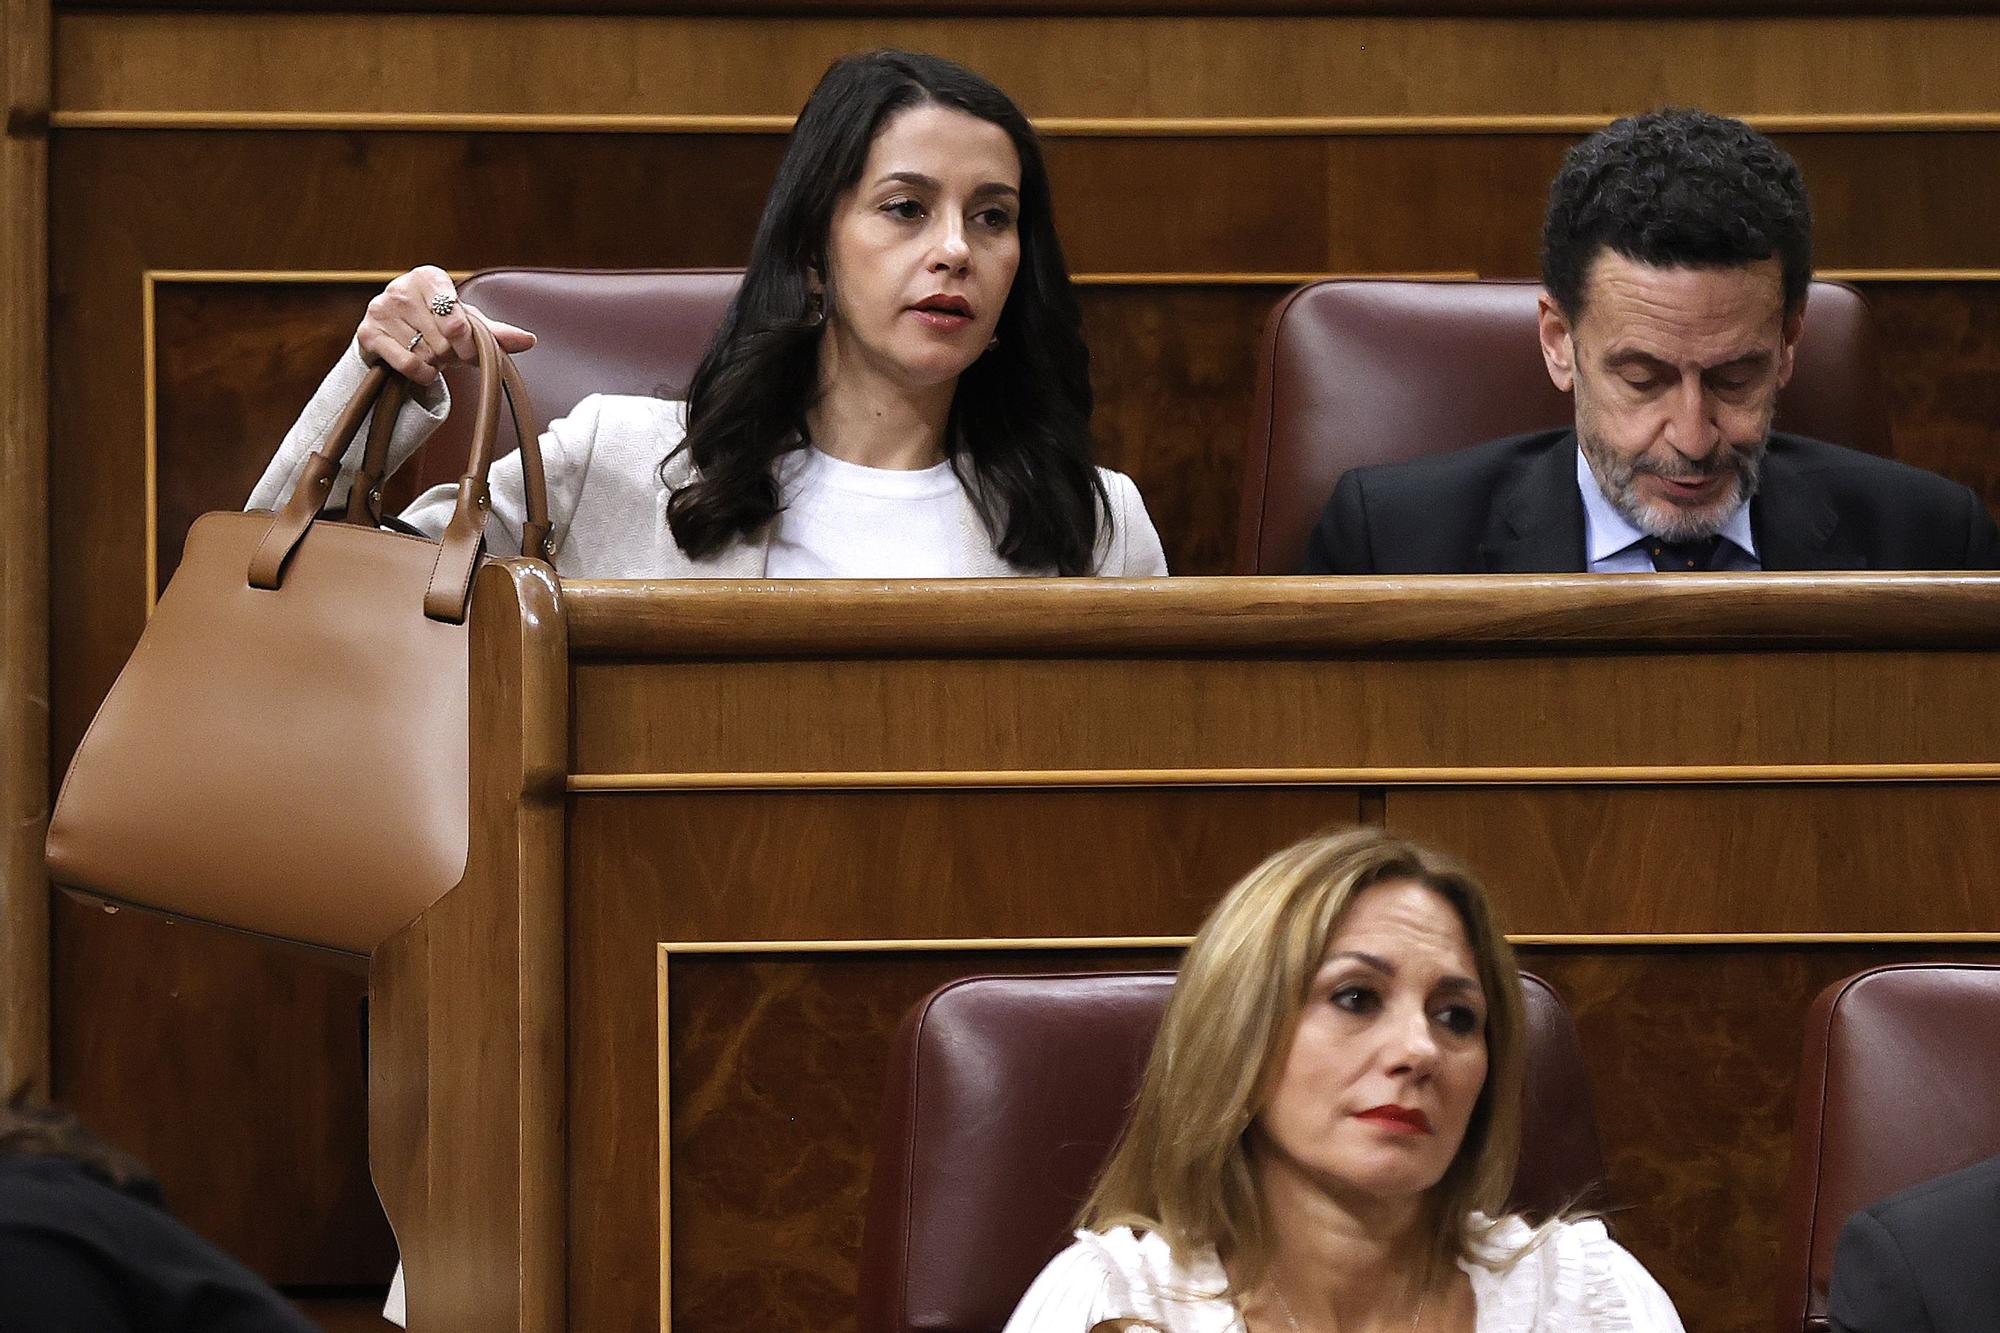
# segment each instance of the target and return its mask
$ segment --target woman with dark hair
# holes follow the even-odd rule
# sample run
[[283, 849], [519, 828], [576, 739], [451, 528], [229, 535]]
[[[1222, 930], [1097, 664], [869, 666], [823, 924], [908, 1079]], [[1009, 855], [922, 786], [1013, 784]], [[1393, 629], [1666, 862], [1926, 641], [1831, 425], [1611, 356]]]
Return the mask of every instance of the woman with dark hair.
[[[791, 135], [752, 247], [743, 281], [682, 403], [604, 394], [587, 398], [543, 435], [557, 570], [573, 577], [918, 577], [1047, 574], [1159, 575], [1167, 571], [1158, 538], [1129, 478], [1091, 466], [1091, 389], [1080, 315], [1054, 228], [1047, 174], [1033, 129], [1005, 93], [968, 69], [936, 57], [880, 50], [835, 61], [808, 100]], [[393, 434], [392, 462], [401, 463], [449, 408], [439, 369], [473, 354], [469, 318], [442, 270], [425, 266], [399, 277], [371, 302], [352, 345], [283, 443], [249, 501], [252, 508], [276, 505], [372, 362], [384, 362], [416, 385]], [[489, 536], [494, 549], [518, 548], [523, 509], [519, 458], [495, 465]], [[435, 535], [452, 512], [453, 486], [419, 496], [403, 519]], [[492, 323], [502, 348], [523, 352], [535, 342], [527, 331]]]

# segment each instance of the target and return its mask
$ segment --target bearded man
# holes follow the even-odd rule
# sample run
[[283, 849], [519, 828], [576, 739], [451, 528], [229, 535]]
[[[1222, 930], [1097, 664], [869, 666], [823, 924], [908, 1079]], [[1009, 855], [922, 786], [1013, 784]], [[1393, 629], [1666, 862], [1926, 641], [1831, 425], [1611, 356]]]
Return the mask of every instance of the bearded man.
[[1742, 122], [1694, 110], [1669, 109], [1620, 120], [1573, 147], [1553, 185], [1545, 226], [1538, 336], [1547, 373], [1574, 401], [1574, 427], [1503, 439], [1413, 462], [1352, 469], [1342, 476], [1308, 543], [1305, 573], [1636, 572], [1873, 569], [1992, 569], [2000, 559], [2000, 531], [1969, 488], [1907, 465], [1770, 429], [1778, 394], [1792, 372], [1811, 279], [1811, 215], [1800, 171], [1788, 155]]

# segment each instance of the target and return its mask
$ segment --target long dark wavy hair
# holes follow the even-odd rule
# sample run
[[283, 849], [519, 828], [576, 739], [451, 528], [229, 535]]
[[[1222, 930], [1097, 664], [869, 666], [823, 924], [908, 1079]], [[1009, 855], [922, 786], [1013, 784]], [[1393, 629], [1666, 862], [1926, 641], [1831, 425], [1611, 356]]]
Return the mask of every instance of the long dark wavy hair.
[[881, 50], [843, 57], [830, 67], [804, 106], [787, 146], [755, 237], [744, 279], [689, 387], [686, 441], [696, 477], [668, 499], [668, 524], [684, 552], [699, 559], [758, 531], [780, 511], [776, 460], [808, 441], [808, 414], [818, 395], [818, 355], [824, 324], [811, 316], [813, 271], [825, 274], [830, 223], [838, 199], [857, 184], [875, 135], [894, 113], [928, 103], [956, 109], [999, 126], [1009, 135], [1020, 159], [1020, 265], [997, 324], [998, 342], [959, 377], [943, 446], [1003, 559], [1020, 569], [1088, 574], [1110, 503], [1092, 462], [1092, 392], [1080, 313], [1055, 231], [1047, 172], [1036, 135], [1018, 107], [997, 86], [954, 62], [927, 55]]

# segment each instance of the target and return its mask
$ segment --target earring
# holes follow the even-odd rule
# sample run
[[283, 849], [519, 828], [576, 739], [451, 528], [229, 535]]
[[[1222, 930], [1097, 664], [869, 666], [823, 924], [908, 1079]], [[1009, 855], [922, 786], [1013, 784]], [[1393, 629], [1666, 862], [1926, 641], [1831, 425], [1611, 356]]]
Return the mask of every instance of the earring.
[[816, 327], [824, 323], [825, 317], [824, 298], [822, 292], [814, 291], [809, 294], [805, 323], [810, 327]]
[[1001, 341], [997, 334], [990, 338], [984, 350], [990, 351], [998, 347]]

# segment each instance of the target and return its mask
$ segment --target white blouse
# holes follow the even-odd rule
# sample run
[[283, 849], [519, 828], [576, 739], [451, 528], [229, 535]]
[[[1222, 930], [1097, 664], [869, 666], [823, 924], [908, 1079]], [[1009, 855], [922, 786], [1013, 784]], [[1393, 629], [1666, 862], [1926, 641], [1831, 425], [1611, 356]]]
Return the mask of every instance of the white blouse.
[[[1186, 1266], [1176, 1262], [1163, 1238], [1121, 1227], [1102, 1233], [1079, 1231], [1073, 1244], [1049, 1263], [1022, 1300], [1002, 1333], [1086, 1333], [1100, 1320], [1135, 1317], [1166, 1333], [1243, 1333], [1244, 1325], [1235, 1304], [1222, 1296], [1227, 1276], [1212, 1250], [1192, 1257]], [[1610, 1238], [1601, 1221], [1556, 1224], [1538, 1245], [1498, 1271], [1460, 1261], [1474, 1288], [1477, 1333], [1685, 1333], [1671, 1300], [1635, 1258]], [[1497, 1253], [1505, 1254], [1528, 1243], [1533, 1231], [1522, 1218], [1504, 1217], [1490, 1236]]]

